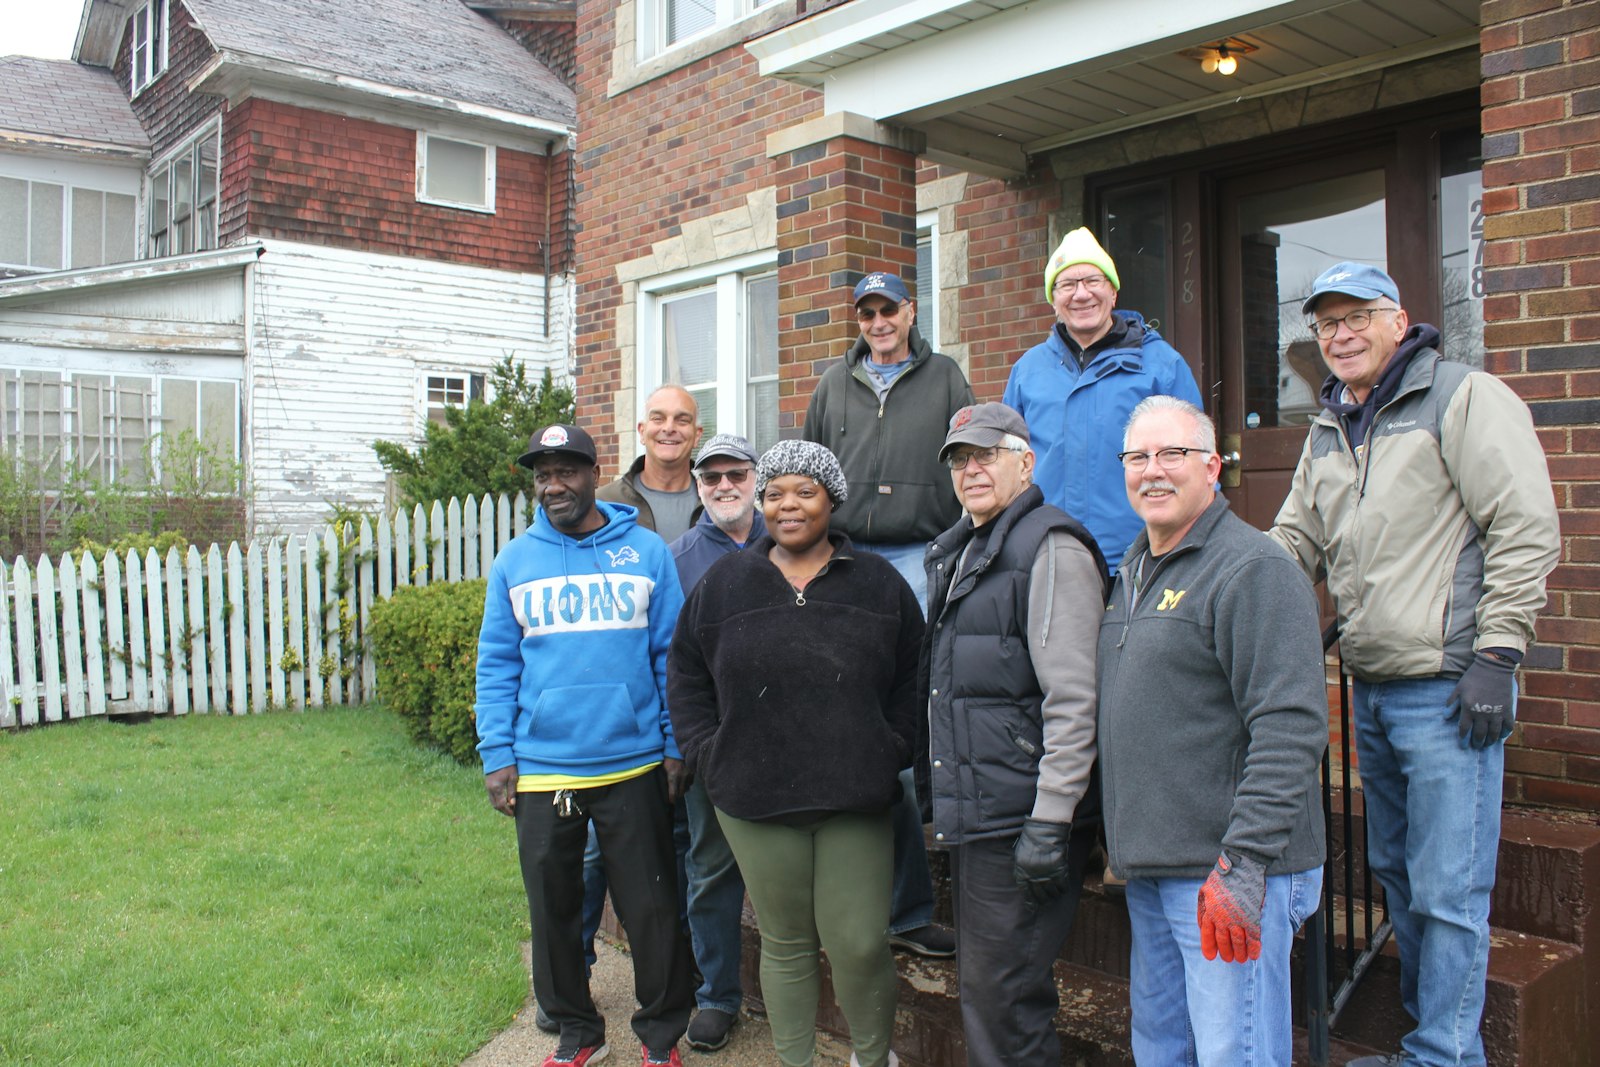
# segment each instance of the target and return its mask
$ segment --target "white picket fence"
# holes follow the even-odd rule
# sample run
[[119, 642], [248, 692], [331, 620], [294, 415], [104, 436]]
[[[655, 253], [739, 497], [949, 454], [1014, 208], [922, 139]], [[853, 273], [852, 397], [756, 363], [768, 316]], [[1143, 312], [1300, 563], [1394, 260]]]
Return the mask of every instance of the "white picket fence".
[[364, 701], [375, 696], [375, 669], [366, 638], [371, 606], [403, 586], [472, 579], [487, 573], [496, 551], [526, 530], [527, 499], [520, 495], [441, 501], [352, 529], [347, 523], [308, 535], [181, 551], [111, 554], [99, 562], [87, 553], [0, 566], [0, 729], [116, 713], [242, 713]]

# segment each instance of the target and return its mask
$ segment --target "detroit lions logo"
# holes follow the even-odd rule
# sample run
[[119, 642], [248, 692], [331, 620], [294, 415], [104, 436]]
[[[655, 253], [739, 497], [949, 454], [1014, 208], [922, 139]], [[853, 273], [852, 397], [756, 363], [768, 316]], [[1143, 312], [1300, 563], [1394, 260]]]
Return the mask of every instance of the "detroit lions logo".
[[604, 550], [610, 560], [610, 565], [614, 568], [630, 563], [635, 564], [640, 562], [641, 558], [635, 549], [631, 546], [625, 546], [618, 551]]

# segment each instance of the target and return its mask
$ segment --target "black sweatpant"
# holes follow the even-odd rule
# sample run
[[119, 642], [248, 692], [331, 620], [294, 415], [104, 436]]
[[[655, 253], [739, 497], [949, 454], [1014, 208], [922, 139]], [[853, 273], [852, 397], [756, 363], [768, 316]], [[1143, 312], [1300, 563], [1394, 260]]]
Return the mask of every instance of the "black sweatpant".
[[583, 814], [562, 818], [554, 808], [552, 792], [519, 792], [515, 808], [520, 863], [529, 907], [532, 936], [532, 974], [535, 996], [549, 1017], [560, 1025], [562, 1046], [593, 1046], [605, 1042], [605, 1024], [590, 996], [582, 942], [583, 858], [589, 820], [594, 820], [613, 904], [628, 936], [633, 961], [636, 998], [640, 1006], [632, 1017], [632, 1027], [642, 1044], [662, 1051], [676, 1044], [686, 1030], [694, 1000], [690, 945], [680, 923], [672, 811], [665, 798], [664, 772], [660, 768], [613, 785], [573, 791]]
[[950, 852], [960, 997], [967, 1062], [972, 1067], [1023, 1067], [1061, 1063], [1060, 1041], [1054, 1026], [1058, 1000], [1052, 969], [1073, 924], [1087, 861], [1095, 845], [1094, 827], [1085, 825], [1072, 835], [1068, 849], [1069, 889], [1043, 908], [1030, 904], [1011, 874], [1016, 836], [961, 843]]

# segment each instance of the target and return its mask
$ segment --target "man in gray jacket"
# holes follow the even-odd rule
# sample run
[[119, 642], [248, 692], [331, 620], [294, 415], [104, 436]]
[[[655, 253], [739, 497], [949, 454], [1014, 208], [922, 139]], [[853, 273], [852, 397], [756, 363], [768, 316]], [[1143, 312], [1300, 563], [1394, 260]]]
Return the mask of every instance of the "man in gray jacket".
[[1277, 545], [1233, 514], [1214, 489], [1221, 469], [1212, 422], [1188, 400], [1154, 395], [1133, 408], [1121, 455], [1128, 498], [1146, 526], [1126, 554], [1100, 628], [1098, 736], [1106, 834], [1112, 869], [1124, 879], [1132, 932], [1130, 987], [1133, 1056], [1139, 1064], [1197, 1063], [1203, 1067], [1289, 1067], [1292, 1049], [1289, 959], [1295, 930], [1318, 906], [1325, 853], [1317, 768], [1327, 742], [1327, 706], [1317, 604], [1308, 579]]
[[1086, 860], [1095, 845], [1099, 797], [1090, 787], [1095, 753], [1095, 637], [1108, 583], [1106, 564], [1086, 527], [1048, 503], [1032, 481], [1035, 459], [1022, 415], [1002, 403], [984, 403], [957, 411], [940, 454], [967, 514], [931, 544], [927, 558], [931, 626], [926, 630], [921, 679], [929, 710], [928, 768], [936, 839], [950, 850], [962, 1020], [971, 1067], [1025, 1067], [1062, 1061], [1054, 1021], [1059, 1002], [1052, 970], [1072, 925]]
[[1303, 305], [1330, 372], [1290, 490], [1271, 532], [1315, 579], [1324, 576], [1338, 616], [1343, 667], [1350, 673], [1368, 838], [1368, 864], [1382, 885], [1400, 956], [1402, 1004], [1419, 1025], [1401, 1041], [1402, 1052], [1354, 1061], [1363, 1066], [1480, 1067], [1486, 1062], [1480, 1032], [1490, 938], [1489, 909], [1499, 843], [1504, 747], [1515, 717], [1514, 671], [1533, 637], [1535, 616], [1545, 603], [1544, 580], [1560, 556], [1557, 513], [1545, 458], [1526, 405], [1499, 378], [1441, 358], [1437, 328], [1409, 322], [1392, 277], [1374, 266], [1345, 262], [1321, 274]]

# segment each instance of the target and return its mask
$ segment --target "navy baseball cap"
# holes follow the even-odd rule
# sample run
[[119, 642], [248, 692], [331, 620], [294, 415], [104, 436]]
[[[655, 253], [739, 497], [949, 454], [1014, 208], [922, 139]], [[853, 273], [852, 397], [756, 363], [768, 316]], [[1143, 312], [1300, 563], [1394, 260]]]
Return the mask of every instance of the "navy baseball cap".
[[698, 469], [711, 459], [724, 458], [744, 460], [754, 464], [759, 459], [748, 441], [744, 436], [728, 433], [719, 433], [710, 438], [701, 448], [694, 462], [694, 469]]
[[570, 424], [553, 424], [534, 433], [530, 439], [527, 451], [517, 458], [518, 464], [531, 469], [539, 456], [550, 454], [565, 454], [579, 457], [592, 465], [597, 463], [597, 450], [591, 436], [580, 427]]
[[854, 292], [853, 303], [858, 304], [868, 296], [882, 296], [898, 304], [911, 299], [908, 290], [900, 277], [892, 273], [880, 272], [873, 272], [862, 278], [855, 287]]
[[1385, 297], [1399, 304], [1399, 293], [1397, 285], [1385, 271], [1371, 265], [1347, 261], [1338, 263], [1324, 271], [1314, 282], [1311, 292], [1302, 304], [1302, 314], [1310, 314], [1321, 297], [1330, 293], [1337, 293], [1367, 300]]

